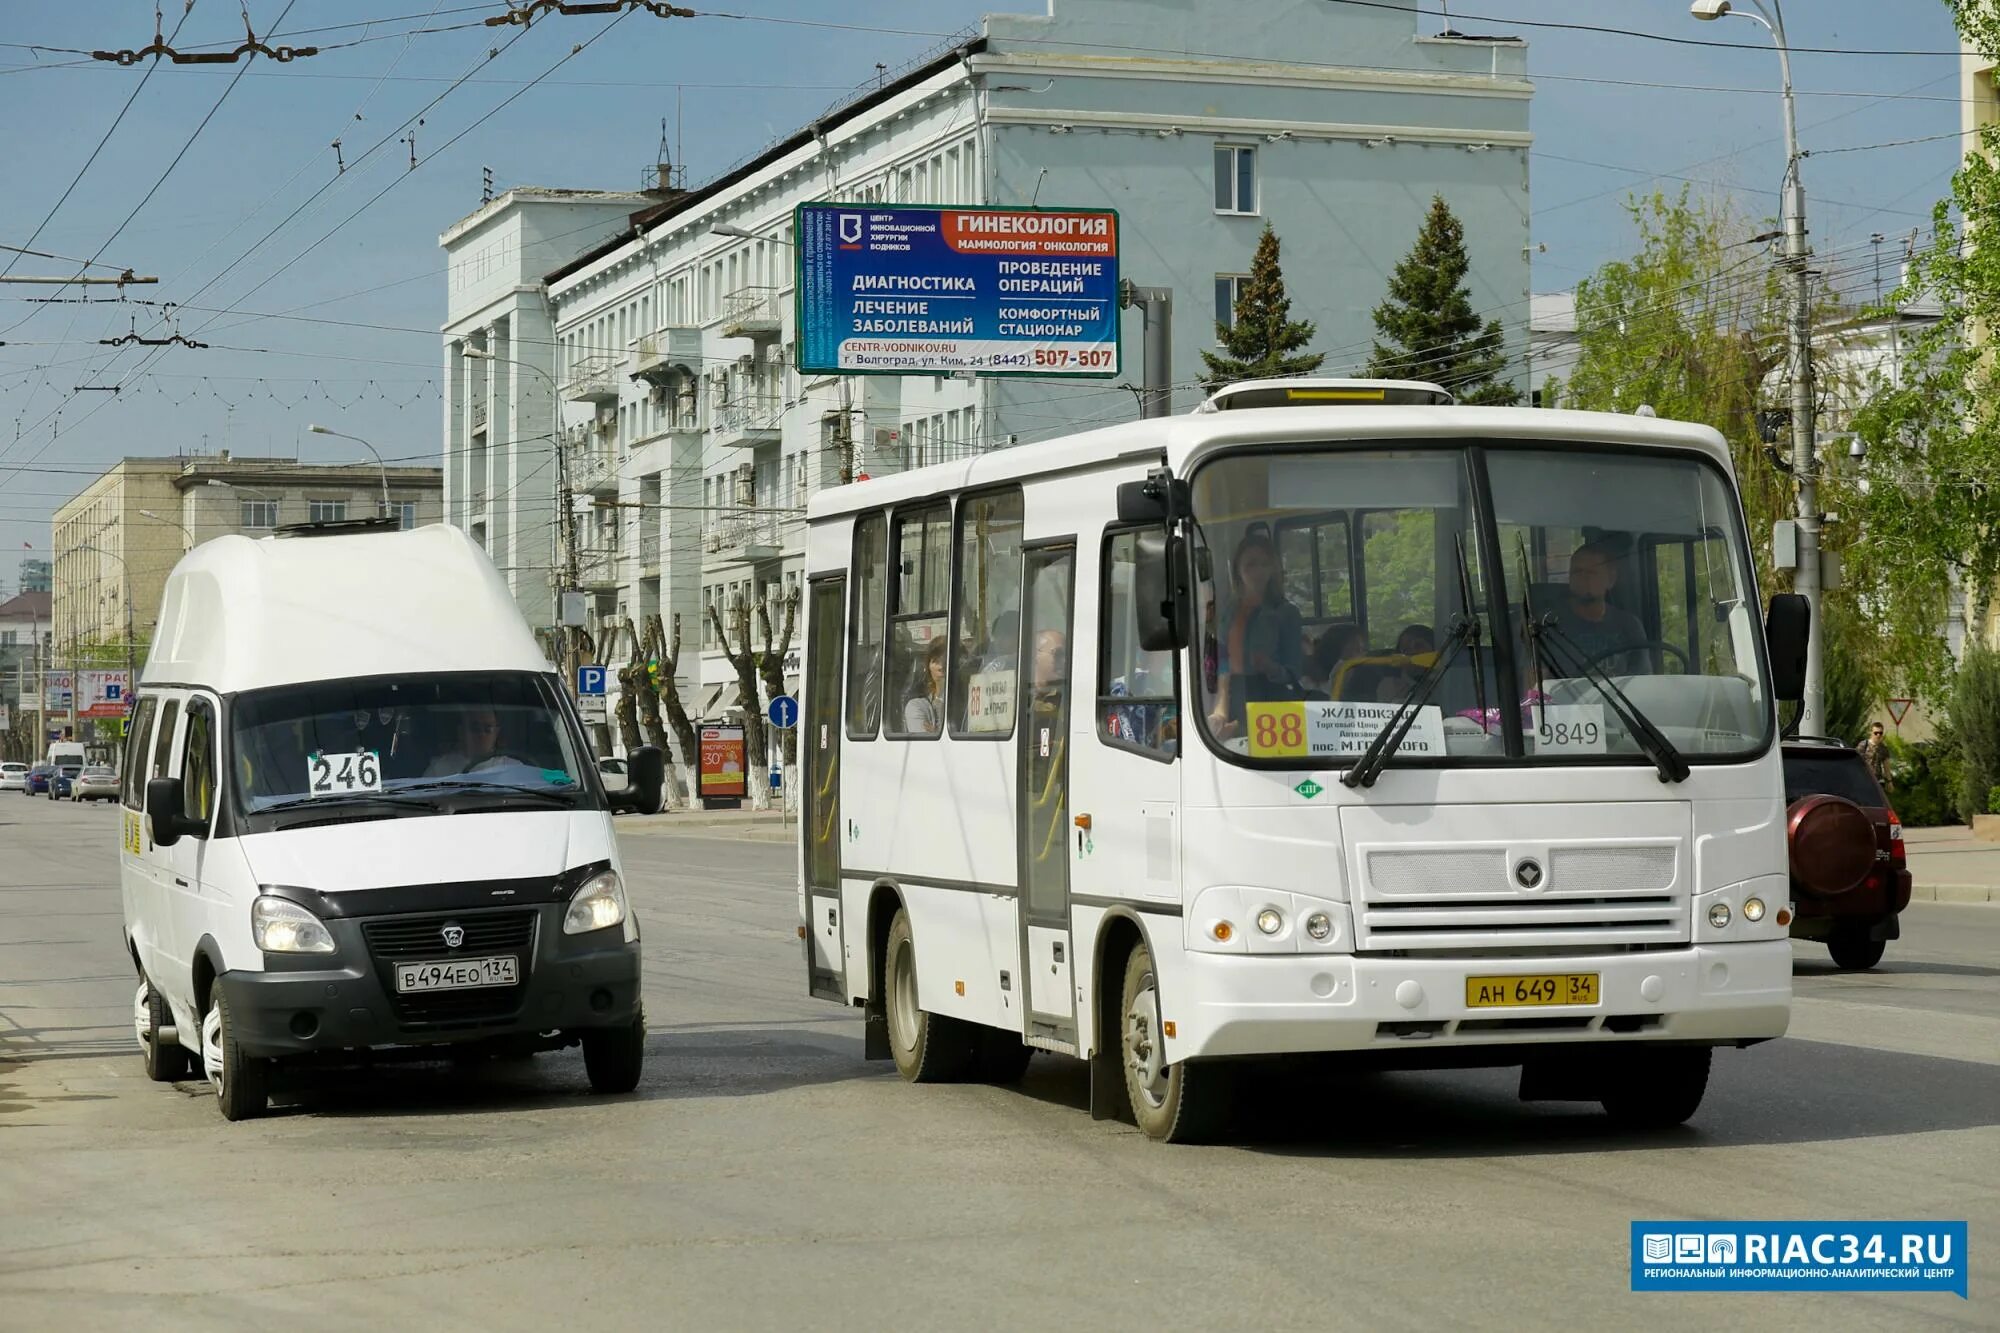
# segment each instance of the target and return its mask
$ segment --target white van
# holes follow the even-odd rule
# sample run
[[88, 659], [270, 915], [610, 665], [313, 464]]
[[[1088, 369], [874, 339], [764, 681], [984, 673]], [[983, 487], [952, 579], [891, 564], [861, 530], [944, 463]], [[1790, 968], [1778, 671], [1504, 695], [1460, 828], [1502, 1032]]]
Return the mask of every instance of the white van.
[[638, 927], [623, 887], [610, 804], [656, 800], [665, 769], [658, 750], [637, 752], [628, 790], [607, 798], [577, 714], [493, 566], [459, 529], [441, 524], [398, 533], [369, 522], [263, 538], [225, 537], [194, 548], [171, 573], [129, 734], [123, 772], [121, 882], [128, 949], [139, 974], [134, 1025], [150, 1077], [164, 1082], [203, 1069], [231, 1121], [263, 1111], [274, 1064], [386, 1047], [529, 1052], [581, 1043], [591, 1085], [600, 1092], [630, 1091], [640, 1076], [644, 1033]]

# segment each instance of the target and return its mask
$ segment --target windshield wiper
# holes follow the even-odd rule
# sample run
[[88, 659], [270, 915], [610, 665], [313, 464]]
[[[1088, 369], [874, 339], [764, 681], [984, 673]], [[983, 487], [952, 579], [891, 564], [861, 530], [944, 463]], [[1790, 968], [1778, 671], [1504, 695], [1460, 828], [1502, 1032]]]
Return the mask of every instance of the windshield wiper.
[[[1447, 637], [1446, 647], [1436, 655], [1428, 672], [1409, 691], [1357, 761], [1340, 779], [1349, 788], [1373, 786], [1391, 754], [1399, 747], [1427, 701], [1441, 683], [1459, 652], [1469, 645], [1476, 646], [1481, 636], [1481, 627], [1470, 597], [1470, 580], [1461, 539], [1456, 542], [1462, 609]], [[1482, 722], [1485, 716], [1483, 681], [1478, 685]], [[1481, 675], [1474, 661], [1475, 679]]]
[[435, 811], [439, 808], [435, 802], [427, 799], [377, 792], [353, 792], [289, 798], [272, 804], [255, 807], [247, 813], [254, 815], [265, 815], [312, 808], [329, 809], [349, 806], [359, 803]]
[[461, 793], [482, 796], [522, 797], [547, 803], [567, 806], [573, 804], [582, 791], [581, 787], [559, 788], [541, 788], [519, 787], [508, 784], [445, 778], [403, 785], [396, 790], [398, 794], [419, 791], [447, 794]]
[[[1579, 676], [1590, 681], [1609, 703], [1639, 747], [1654, 764], [1663, 783], [1678, 783], [1689, 778], [1692, 769], [1678, 749], [1623, 693], [1609, 675], [1601, 670], [1566, 633], [1558, 627], [1554, 614], [1536, 618], [1529, 603], [1526, 553], [1524, 543], [1521, 549], [1522, 579], [1522, 612], [1529, 641], [1539, 667], [1545, 661], [1572, 677]], [[1557, 649], [1569, 659], [1566, 663], [1557, 653]]]

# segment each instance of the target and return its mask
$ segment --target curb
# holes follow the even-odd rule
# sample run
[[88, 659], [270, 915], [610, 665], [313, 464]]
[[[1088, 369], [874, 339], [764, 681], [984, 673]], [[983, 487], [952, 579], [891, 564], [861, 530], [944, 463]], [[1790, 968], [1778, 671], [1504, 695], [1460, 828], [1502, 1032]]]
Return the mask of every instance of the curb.
[[1911, 900], [1955, 904], [2000, 905], [2000, 889], [1983, 885], [1917, 885], [1912, 887]]

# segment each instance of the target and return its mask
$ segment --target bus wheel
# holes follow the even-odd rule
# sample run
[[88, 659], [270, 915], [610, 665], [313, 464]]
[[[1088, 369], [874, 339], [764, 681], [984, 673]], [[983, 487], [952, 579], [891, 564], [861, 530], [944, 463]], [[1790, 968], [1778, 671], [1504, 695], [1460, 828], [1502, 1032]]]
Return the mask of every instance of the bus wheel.
[[218, 1107], [226, 1121], [239, 1121], [263, 1115], [268, 1106], [267, 1061], [245, 1055], [238, 1045], [225, 992], [218, 981], [213, 987], [210, 1008], [204, 1016], [201, 1031], [204, 1072], [216, 1091]]
[[162, 996], [142, 979], [135, 1000], [135, 1030], [144, 1060], [145, 1072], [151, 1081], [172, 1082], [186, 1077], [189, 1069], [189, 1055], [172, 1036], [174, 1021], [171, 1011]]
[[1629, 1050], [1626, 1060], [1610, 1074], [1611, 1083], [1600, 1102], [1609, 1117], [1621, 1127], [1645, 1130], [1667, 1129], [1687, 1121], [1698, 1109], [1704, 1097], [1712, 1060], [1712, 1047]]
[[1149, 949], [1142, 943], [1129, 955], [1126, 966], [1120, 1022], [1122, 1066], [1134, 1121], [1151, 1139], [1179, 1143], [1205, 1142], [1213, 1138], [1227, 1121], [1230, 1088], [1224, 1067], [1197, 1061], [1166, 1064], [1157, 982]]
[[947, 1082], [962, 1078], [974, 1060], [977, 1033], [965, 1022], [922, 1010], [918, 991], [913, 938], [907, 909], [898, 909], [886, 938], [884, 972], [885, 1004], [892, 1057], [904, 1080], [916, 1083]]

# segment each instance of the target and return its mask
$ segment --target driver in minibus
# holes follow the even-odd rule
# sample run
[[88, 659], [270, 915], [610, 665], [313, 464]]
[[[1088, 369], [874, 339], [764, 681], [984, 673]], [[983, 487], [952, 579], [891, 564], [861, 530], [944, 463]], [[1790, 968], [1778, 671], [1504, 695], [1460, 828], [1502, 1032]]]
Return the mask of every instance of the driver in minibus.
[[1600, 538], [1579, 545], [1570, 557], [1566, 595], [1556, 609], [1556, 627], [1588, 661], [1595, 661], [1610, 674], [1629, 674], [1646, 669], [1640, 648], [1650, 639], [1636, 615], [1609, 603], [1608, 595], [1618, 582], [1618, 561], [1615, 549]]

